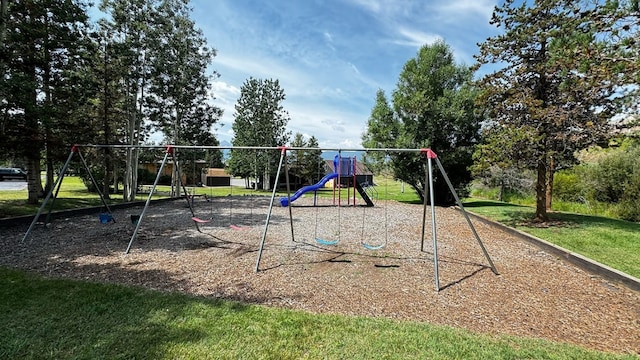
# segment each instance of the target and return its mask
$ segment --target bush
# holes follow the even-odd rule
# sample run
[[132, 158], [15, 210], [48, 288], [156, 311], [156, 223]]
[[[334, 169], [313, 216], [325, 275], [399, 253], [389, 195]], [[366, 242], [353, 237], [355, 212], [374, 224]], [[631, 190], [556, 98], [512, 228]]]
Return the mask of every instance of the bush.
[[555, 173], [553, 181], [553, 195], [555, 199], [576, 202], [584, 202], [586, 194], [584, 188], [584, 184], [579, 173], [577, 168], [564, 170]]
[[585, 177], [588, 184], [592, 185], [589, 193], [589, 197], [595, 200], [616, 204], [616, 216], [622, 219], [632, 221], [640, 221], [640, 164], [637, 163], [640, 156], [640, 147], [636, 146], [612, 152], [599, 159], [596, 165], [590, 168]]
[[161, 175], [158, 182], [158, 185], [171, 185], [172, 176], [170, 175]]
[[138, 168], [138, 184], [142, 185], [144, 184], [149, 185], [147, 184], [152, 184], [155, 180], [156, 174], [151, 172], [145, 168]]

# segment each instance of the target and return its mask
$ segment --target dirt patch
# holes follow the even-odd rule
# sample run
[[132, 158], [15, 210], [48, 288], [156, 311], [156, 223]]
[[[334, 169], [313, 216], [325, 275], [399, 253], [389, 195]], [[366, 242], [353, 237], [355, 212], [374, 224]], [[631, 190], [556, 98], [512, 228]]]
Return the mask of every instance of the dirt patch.
[[[185, 203], [181, 201], [152, 205], [145, 216], [130, 254], [123, 255], [134, 229], [129, 217], [140, 213], [140, 207], [114, 211], [116, 223], [100, 224], [97, 215], [58, 219], [47, 228], [37, 225], [26, 243], [20, 242], [28, 226], [2, 229], [0, 264], [32, 271], [49, 276], [142, 286], [163, 291], [174, 291], [312, 312], [379, 317], [444, 324], [483, 333], [535, 337], [575, 344], [594, 349], [640, 355], [640, 293], [606, 281], [547, 253], [511, 235], [479, 222], [474, 224], [500, 274], [493, 273], [460, 212], [452, 208], [438, 208], [436, 212], [438, 243], [440, 292], [435, 291], [434, 262], [429, 213], [425, 241], [421, 244], [422, 206], [391, 202], [371, 208], [312, 207], [309, 199], [299, 199], [293, 209], [293, 240], [288, 208], [274, 207], [258, 272], [254, 271], [268, 207], [269, 198], [225, 197], [210, 201], [196, 200], [195, 207], [198, 217], [210, 221], [199, 225], [202, 232], [197, 231]], [[340, 241], [334, 245], [321, 245], [315, 240]], [[363, 245], [384, 246], [378, 250], [367, 250]]]

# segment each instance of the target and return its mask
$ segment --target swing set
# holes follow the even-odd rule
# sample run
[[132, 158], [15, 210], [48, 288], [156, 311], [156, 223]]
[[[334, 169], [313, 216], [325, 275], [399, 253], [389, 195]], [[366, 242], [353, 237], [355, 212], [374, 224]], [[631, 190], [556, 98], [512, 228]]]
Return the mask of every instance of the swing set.
[[[364, 149], [341, 149], [270, 147], [231, 147], [209, 146], [182, 146], [166, 145], [164, 157], [140, 215], [133, 215], [131, 220], [135, 228], [124, 254], [129, 253], [148, 209], [164, 168], [169, 158], [173, 160], [184, 196], [194, 224], [197, 231], [202, 233], [200, 226], [209, 223], [212, 219], [206, 219], [196, 216], [193, 204], [193, 197], [189, 194], [183, 181], [175, 149], [180, 148], [205, 149], [212, 149], [279, 150], [280, 156], [275, 179], [277, 185], [282, 172], [284, 172], [287, 193], [286, 200], [287, 205], [294, 201], [289, 180], [289, 167], [286, 159], [288, 151], [305, 150], [322, 150], [338, 151], [338, 174], [342, 173], [342, 163], [340, 155], [342, 151], [384, 151], [387, 155], [391, 152], [404, 152], [417, 153], [423, 155], [426, 161], [425, 174], [425, 188], [429, 188], [429, 193], [431, 216], [431, 229], [433, 245], [435, 288], [439, 292], [438, 255], [433, 183], [433, 163], [434, 161], [453, 196], [493, 273], [499, 274], [444, 169], [436, 153], [429, 149], [388, 149], [384, 148]], [[131, 146], [125, 145], [74, 145], [54, 184], [44, 200], [22, 240], [24, 242], [41, 216], [48, 203], [52, 199], [48, 214], [45, 220], [45, 225], [48, 223], [52, 208], [71, 159], [75, 155], [79, 156], [93, 183], [98, 191], [103, 207], [106, 211], [100, 213], [100, 221], [105, 224], [116, 221], [110, 208], [106, 202], [79, 149], [83, 147], [159, 148], [154, 145]], [[272, 191], [256, 258], [255, 271], [259, 272], [276, 196], [277, 186], [274, 186]], [[363, 207], [362, 246], [369, 250], [379, 250], [388, 244], [387, 213], [387, 206], [385, 201], [384, 212], [384, 224], [385, 230], [384, 240], [377, 244], [370, 244], [364, 241], [364, 234], [367, 206]], [[425, 189], [421, 232], [421, 252], [425, 251], [426, 216], [428, 203]], [[329, 246], [338, 244], [340, 240], [340, 206], [338, 206], [338, 238], [333, 240], [323, 239], [317, 236], [317, 220], [316, 223], [316, 240], [319, 244]], [[297, 242], [295, 238], [292, 206], [287, 206], [291, 235], [291, 241]], [[366, 192], [367, 198], [373, 203], [371, 199], [378, 198], [376, 190], [359, 184]], [[230, 223], [230, 228], [238, 230], [243, 228]]]

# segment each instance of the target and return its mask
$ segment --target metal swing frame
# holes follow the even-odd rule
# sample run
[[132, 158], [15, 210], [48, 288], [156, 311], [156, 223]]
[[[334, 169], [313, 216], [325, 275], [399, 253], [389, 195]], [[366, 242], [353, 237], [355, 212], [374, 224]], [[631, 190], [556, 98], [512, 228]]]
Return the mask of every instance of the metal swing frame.
[[[360, 151], [364, 150], [377, 151], [419, 152], [424, 155], [426, 159], [427, 165], [425, 169], [425, 189], [421, 236], [421, 251], [424, 252], [424, 244], [425, 240], [427, 204], [426, 197], [426, 186], [428, 183], [431, 215], [431, 227], [433, 246], [435, 291], [439, 292], [441, 289], [439, 282], [439, 262], [437, 248], [437, 236], [435, 210], [433, 182], [433, 169], [432, 162], [435, 161], [453, 196], [482, 251], [493, 273], [499, 276], [499, 273], [489, 255], [453, 186], [436, 153], [428, 149], [355, 149], [352, 151]], [[276, 193], [277, 186], [274, 186], [257, 256], [255, 270], [256, 272], [260, 271], [260, 263], [263, 252]], [[289, 201], [291, 196], [288, 172], [288, 167], [285, 161], [288, 148], [280, 147], [281, 152], [280, 159], [276, 176], [276, 184], [278, 183], [280, 174], [284, 163], [284, 170], [286, 179], [287, 197]], [[288, 205], [291, 231], [291, 240], [295, 242], [291, 206]], [[288, 150], [298, 150], [298, 148], [292, 148]], [[339, 152], [345, 149], [338, 149]]]
[[[482, 251], [491, 269], [495, 274], [499, 274], [455, 190], [436, 154], [430, 149], [400, 149], [378, 148], [355, 149], [315, 148], [260, 147], [231, 147], [213, 146], [135, 145], [74, 145], [68, 157], [55, 182], [46, 197], [29, 227], [22, 240], [24, 242], [41, 216], [44, 209], [52, 197], [55, 199], [72, 157], [77, 153], [80, 157], [85, 167], [89, 173], [87, 164], [79, 150], [80, 147], [111, 148], [167, 148], [163, 161], [136, 226], [125, 253], [129, 252], [141, 225], [160, 177], [161, 172], [170, 156], [172, 157], [180, 180], [180, 184], [197, 230], [201, 232], [198, 224], [209, 222], [196, 217], [185, 186], [182, 180], [179, 163], [173, 151], [178, 148], [209, 149], [231, 149], [280, 150], [280, 158], [276, 178], [276, 184], [278, 183], [283, 166], [286, 179], [287, 196], [290, 201], [291, 195], [288, 171], [288, 167], [285, 162], [287, 150], [322, 150], [345, 151], [372, 151], [421, 153], [426, 156], [427, 165], [425, 172], [425, 184], [429, 184], [429, 197], [431, 205], [431, 217], [434, 263], [435, 286], [436, 291], [440, 291], [438, 268], [437, 236], [436, 227], [433, 182], [433, 164], [434, 160], [442, 176], [446, 182], [454, 198]], [[263, 252], [276, 193], [277, 186], [274, 186], [257, 255], [255, 271], [260, 271], [260, 263]], [[427, 202], [424, 200], [421, 241], [421, 251], [425, 251], [424, 246], [426, 227]], [[93, 177], [90, 175], [92, 182], [97, 189], [104, 206], [111, 215], [112, 213]], [[295, 242], [292, 209], [289, 205], [289, 214], [291, 234], [291, 240]], [[51, 213], [52, 206], [47, 215], [47, 222]], [[427, 190], [425, 185], [424, 195], [425, 199]]]
[[47, 214], [44, 221], [44, 227], [49, 223], [54, 204], [57, 197], [69, 165], [74, 155], [77, 154], [89, 176], [99, 196], [104, 208], [106, 208], [108, 216], [108, 222], [116, 222], [110, 207], [107, 203], [102, 192], [99, 187], [88, 166], [85, 159], [80, 150], [78, 145], [73, 145], [68, 156], [55, 181], [42, 203], [24, 236], [21, 242], [24, 242], [29, 236], [34, 227], [39, 220], [45, 208], [51, 199], [51, 202]]
[[[182, 180], [182, 176], [178, 159], [175, 153], [175, 147], [171, 145], [167, 145], [164, 157], [146, 201], [142, 211], [135, 223], [135, 228], [131, 238], [125, 251], [125, 255], [129, 253], [133, 243], [143, 222], [144, 216], [151, 202], [152, 197], [157, 187], [160, 177], [169, 157], [171, 157], [179, 179], [181, 189], [184, 193], [184, 197], [188, 206], [190, 212], [192, 216], [191, 218], [193, 221], [197, 231], [202, 233], [199, 224], [209, 223], [209, 221], [200, 218], [196, 216], [185, 185]], [[178, 192], [180, 194], [180, 188]]]

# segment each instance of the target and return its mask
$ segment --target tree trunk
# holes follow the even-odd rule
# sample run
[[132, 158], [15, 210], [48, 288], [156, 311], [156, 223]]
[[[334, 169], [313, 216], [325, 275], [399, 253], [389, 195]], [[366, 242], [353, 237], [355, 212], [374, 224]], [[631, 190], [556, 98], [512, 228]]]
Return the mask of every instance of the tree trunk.
[[[135, 198], [137, 187], [137, 177], [138, 155], [138, 149], [130, 148], [127, 150], [127, 154], [123, 197], [124, 201], [130, 202], [135, 200]], [[139, 128], [137, 116], [135, 113], [135, 104], [134, 109], [129, 117], [128, 131], [130, 139], [129, 140], [129, 145], [136, 146], [138, 145]]]
[[[104, 174], [103, 181], [103, 187], [102, 192], [105, 199], [110, 199], [110, 188], [112, 177], [111, 168], [112, 170], [111, 159], [111, 148], [104, 148], [104, 155], [103, 170]], [[105, 143], [108, 144], [108, 142]], [[115, 192], [115, 187], [114, 190]]]
[[40, 158], [27, 157], [26, 162], [27, 171], [28, 197], [28, 204], [38, 204], [39, 200], [42, 196], [42, 185], [40, 177], [41, 168], [40, 165]]
[[554, 177], [555, 169], [555, 164], [553, 156], [549, 156], [548, 174], [548, 178], [546, 184], [546, 208], [549, 212], [552, 208], [553, 186]]
[[28, 55], [26, 56], [25, 73], [28, 77], [28, 83], [33, 86], [25, 97], [24, 107], [25, 129], [23, 136], [26, 140], [30, 142], [30, 145], [25, 147], [25, 154], [28, 176], [27, 180], [28, 192], [28, 204], [38, 204], [39, 199], [43, 194], [42, 183], [40, 178], [41, 142], [39, 138], [39, 130], [37, 108], [37, 92], [36, 87], [37, 81], [36, 77], [35, 54], [36, 53], [35, 44], [31, 44]]
[[[106, 45], [105, 47], [104, 63], [105, 69], [103, 76], [104, 81], [103, 86], [104, 101], [103, 102], [102, 114], [103, 140], [104, 144], [110, 144], [111, 138], [111, 134], [109, 120], [109, 115], [111, 103], [110, 98], [111, 95], [109, 89], [109, 80], [107, 77], [107, 58]], [[103, 167], [104, 171], [103, 192], [105, 199], [110, 199], [109, 189], [109, 185], [112, 180], [112, 173], [111, 148], [105, 148], [104, 151]], [[114, 193], [117, 193], [117, 184], [114, 184]]]
[[6, 36], [6, 32], [8, 19], [8, 4], [9, 0], [0, 0], [0, 48], [4, 48]]
[[45, 186], [43, 190], [45, 194], [51, 191], [54, 181], [54, 172], [55, 172], [53, 159], [53, 155], [51, 154], [50, 147], [48, 144], [46, 147], [46, 177]]
[[536, 196], [536, 205], [535, 220], [540, 222], [544, 222], [548, 221], [548, 218], [546, 209], [546, 180], [547, 168], [545, 160], [539, 160], [537, 166]]

